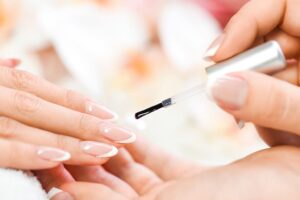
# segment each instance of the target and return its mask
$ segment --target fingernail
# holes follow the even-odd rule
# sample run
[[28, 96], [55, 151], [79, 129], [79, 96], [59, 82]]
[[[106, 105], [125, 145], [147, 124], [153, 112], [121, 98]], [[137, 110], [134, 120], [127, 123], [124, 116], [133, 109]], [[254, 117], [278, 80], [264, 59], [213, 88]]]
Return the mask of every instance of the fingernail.
[[19, 65], [21, 62], [21, 60], [17, 59], [8, 59], [8, 60], [11, 64], [11, 65], [15, 67]]
[[60, 162], [65, 161], [70, 159], [71, 157], [70, 153], [67, 152], [62, 150], [50, 147], [40, 147], [37, 152], [38, 156], [43, 159], [46, 160], [57, 162]]
[[211, 58], [215, 56], [217, 52], [224, 40], [225, 36], [225, 34], [223, 34], [221, 35], [215, 39], [209, 47], [207, 51], [205, 53], [203, 57], [206, 60], [211, 60]]
[[241, 129], [245, 127], [245, 122], [243, 120], [239, 120], [238, 125], [239, 128]]
[[81, 149], [86, 153], [91, 155], [94, 156], [101, 158], [106, 158], [115, 156], [118, 152], [118, 149], [112, 145], [105, 144], [103, 143], [88, 141], [84, 141], [80, 143], [80, 145]]
[[211, 84], [209, 88], [211, 95], [216, 102], [223, 108], [233, 110], [237, 110], [242, 108], [246, 102], [248, 94], [248, 83], [244, 80], [242, 78], [230, 76], [224, 76], [217, 79]]
[[115, 121], [117, 120], [118, 116], [117, 114], [111, 111], [107, 108], [94, 102], [90, 101], [89, 100], [86, 104], [86, 113], [89, 114], [93, 115], [100, 118], [104, 120]]
[[235, 118], [236, 123], [240, 130], [241, 129], [245, 127], [245, 122], [242, 120]]
[[48, 197], [48, 199], [53, 200], [74, 200], [74, 199], [69, 193], [65, 192], [60, 189], [53, 187], [55, 188], [53, 188], [49, 191], [47, 195]]
[[130, 131], [119, 127], [117, 127], [111, 124], [106, 123], [102, 123], [99, 128], [102, 135], [108, 139], [113, 141], [114, 142], [124, 144], [131, 143], [135, 141], [136, 139], [136, 135]]
[[5, 66], [8, 67], [14, 67], [18, 66], [21, 62], [21, 60], [17, 59], [1, 59], [0, 62], [1, 60], [0, 64]]

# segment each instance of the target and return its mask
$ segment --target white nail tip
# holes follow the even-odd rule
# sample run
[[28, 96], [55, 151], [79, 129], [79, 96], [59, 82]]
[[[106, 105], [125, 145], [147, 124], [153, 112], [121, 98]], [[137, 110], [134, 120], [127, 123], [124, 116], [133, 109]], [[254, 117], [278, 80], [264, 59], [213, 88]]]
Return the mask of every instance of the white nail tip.
[[[115, 156], [118, 152], [118, 150], [115, 146], [101, 143], [95, 142], [83, 142], [82, 141], [81, 146], [82, 149], [85, 153], [90, 154], [98, 158], [106, 158]], [[108, 149], [109, 151], [105, 153], [105, 152], [98, 155], [95, 155], [95, 153], [91, 152], [93, 149], [94, 148], [100, 148], [98, 147]]]
[[132, 133], [132, 136], [129, 138], [125, 140], [117, 141], [114, 142], [122, 144], [127, 144], [135, 142], [137, 138], [135, 134]]
[[99, 158], [107, 158], [112, 157], [118, 154], [118, 149], [116, 147], [112, 146], [112, 150], [108, 152], [105, 154], [98, 156], [95, 157]]
[[[70, 153], [56, 148], [46, 147], [41, 147], [37, 152], [38, 155], [42, 157], [51, 161], [57, 162], [61, 162], [69, 160], [71, 158], [71, 154]], [[52, 153], [57, 153], [60, 155], [55, 157], [48, 155]]]
[[116, 113], [112, 113], [114, 117], [110, 119], [101, 119], [107, 122], [116, 122], [119, 118], [119, 117]]
[[204, 59], [208, 60], [212, 57], [215, 56], [215, 55], [217, 52], [221, 44], [219, 44], [207, 50], [203, 57]]
[[63, 190], [62, 192], [62, 190], [55, 187], [53, 187], [47, 194], [48, 199], [51, 199], [52, 198], [58, 194], [64, 192]]

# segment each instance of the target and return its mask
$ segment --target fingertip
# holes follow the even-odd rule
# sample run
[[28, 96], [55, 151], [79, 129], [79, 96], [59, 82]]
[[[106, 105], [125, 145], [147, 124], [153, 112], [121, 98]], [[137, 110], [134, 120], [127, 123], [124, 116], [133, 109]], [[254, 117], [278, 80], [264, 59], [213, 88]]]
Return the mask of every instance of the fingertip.
[[11, 65], [11, 66], [16, 67], [20, 65], [21, 64], [21, 60], [19, 59], [18, 59], [12, 58], [14, 59], [10, 59]]
[[12, 58], [10, 59], [0, 59], [0, 65], [2, 65], [6, 67], [9, 67], [14, 68], [18, 66], [21, 62], [21, 60], [19, 59]]
[[216, 38], [211, 44], [208, 48], [203, 57], [204, 60], [208, 61], [212, 61], [216, 54], [218, 53], [219, 49], [221, 46], [225, 38], [225, 34], [222, 34]]

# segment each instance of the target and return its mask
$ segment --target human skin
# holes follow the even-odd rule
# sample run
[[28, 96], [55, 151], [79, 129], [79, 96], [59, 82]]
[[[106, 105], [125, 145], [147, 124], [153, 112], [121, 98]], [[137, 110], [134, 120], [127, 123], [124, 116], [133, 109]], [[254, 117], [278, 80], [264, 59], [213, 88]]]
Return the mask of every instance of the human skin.
[[[117, 156], [112, 159], [102, 167], [98, 166], [81, 168], [80, 166], [68, 168], [70, 173], [63, 172], [62, 168], [53, 170], [51, 173], [43, 171], [36, 173], [46, 188], [59, 187], [63, 192], [59, 195], [69, 195], [67, 200], [101, 199], [120, 200], [167, 200], [172, 199], [176, 200], [195, 199], [223, 200], [256, 199], [271, 199], [275, 200], [288, 199], [294, 200], [299, 199], [300, 173], [300, 149], [296, 147], [286, 146], [276, 147], [260, 151], [235, 162], [227, 165], [216, 167], [204, 167], [198, 163], [185, 160], [168, 153], [142, 138], [138, 138], [137, 142], [127, 146], [126, 150], [122, 149]], [[61, 178], [57, 179], [48, 178], [54, 175]], [[51, 200], [61, 200], [58, 195]]]
[[[179, 160], [165, 153], [157, 148], [144, 149], [147, 145], [143, 144], [143, 148], [129, 146], [128, 150], [132, 156], [123, 151], [119, 155], [104, 166], [106, 171], [102, 171], [99, 179], [93, 180], [89, 177], [83, 177], [78, 174], [82, 169], [70, 171], [80, 182], [69, 180], [67, 184], [62, 181], [52, 185], [60, 188], [77, 199], [151, 199], [231, 199], [299, 199], [299, 149], [291, 146], [276, 147], [255, 153], [245, 158], [228, 165], [209, 169]], [[272, 77], [252, 72], [240, 72], [227, 75], [216, 83], [223, 83], [211, 88], [212, 94], [219, 106], [236, 117], [259, 125], [260, 134], [272, 146], [286, 144], [299, 145], [300, 126], [298, 121], [300, 113], [298, 106], [299, 94], [299, 88], [295, 86], [299, 82], [297, 74], [299, 51], [300, 26], [298, 20], [299, 1], [269, 0], [252, 0], [230, 21], [223, 34], [212, 46], [208, 52], [207, 57], [215, 61], [220, 61], [237, 54], [257, 44], [270, 40], [277, 40], [288, 59], [293, 59], [288, 68]], [[126, 186], [126, 192], [120, 191]], [[134, 192], [127, 187], [131, 186]], [[227, 95], [225, 99], [221, 96]]]
[[108, 158], [113, 156], [118, 152], [117, 147], [121, 147], [125, 143], [129, 143], [135, 141], [135, 136], [132, 132], [117, 126], [113, 123], [116, 119], [116, 115], [103, 106], [96, 103], [90, 99], [74, 91], [61, 88], [45, 80], [24, 71], [15, 68], [21, 61], [14, 59], [0, 59], [0, 146], [3, 153], [0, 158], [0, 167], [9, 167], [19, 169], [40, 169], [51, 168], [57, 166], [61, 163], [65, 163], [75, 165], [92, 165], [105, 163]]
[[219, 22], [222, 27], [224, 27], [227, 23], [230, 18], [241, 8], [243, 4], [244, 4], [249, 0], [209, 0], [211, 1], [203, 0], [192, 0], [199, 4], [201, 6], [208, 10]]
[[229, 74], [217, 80], [211, 89], [211, 93], [219, 106], [237, 118], [254, 123], [263, 139], [271, 146], [287, 144], [299, 146], [300, 142], [300, 127], [298, 121], [300, 114], [298, 101], [300, 97], [300, 90], [296, 85], [300, 83], [298, 72], [299, 71], [300, 35], [299, 11], [300, 7], [300, 1], [294, 0], [252, 0], [247, 3], [230, 21], [226, 27], [223, 34], [215, 40], [207, 52], [206, 58], [218, 62], [231, 57], [251, 47], [264, 42], [272, 40], [276, 40], [281, 47], [289, 63], [289, 67], [282, 71], [273, 75], [273, 77], [252, 72], [240, 72]]

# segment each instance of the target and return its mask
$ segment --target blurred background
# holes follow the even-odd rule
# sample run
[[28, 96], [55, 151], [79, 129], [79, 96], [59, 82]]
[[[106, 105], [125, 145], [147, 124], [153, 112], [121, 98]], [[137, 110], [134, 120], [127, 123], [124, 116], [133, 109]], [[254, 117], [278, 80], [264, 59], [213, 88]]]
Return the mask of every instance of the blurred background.
[[234, 119], [222, 111], [203, 94], [168, 109], [162, 110], [146, 117], [138, 121], [133, 118], [133, 114], [138, 111], [178, 92], [200, 83], [205, 80], [204, 68], [212, 64], [202, 60], [202, 56], [212, 40], [218, 36], [230, 18], [247, 0], [0, 0], [0, 57], [5, 58], [19, 58], [23, 61], [20, 68], [29, 71], [63, 87], [74, 89], [91, 97], [120, 114], [119, 123], [126, 126], [147, 137], [155, 143], [177, 154], [209, 164], [223, 164], [244, 156], [265, 146], [258, 137], [252, 125], [248, 124], [241, 131], [237, 126]]

